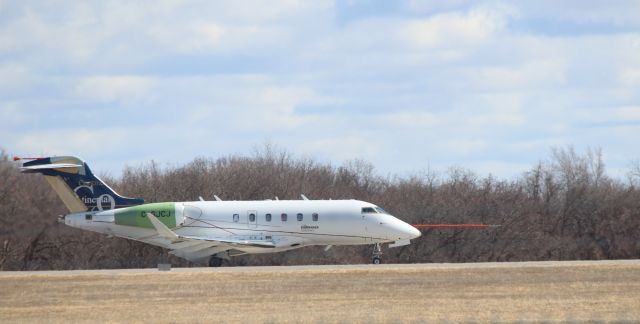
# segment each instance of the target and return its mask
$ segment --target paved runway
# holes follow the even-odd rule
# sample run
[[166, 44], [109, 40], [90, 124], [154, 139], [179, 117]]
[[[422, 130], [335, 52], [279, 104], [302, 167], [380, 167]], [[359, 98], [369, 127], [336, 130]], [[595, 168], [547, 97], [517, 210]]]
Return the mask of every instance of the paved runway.
[[[493, 262], [471, 263], [434, 263], [412, 264], [381, 264], [377, 265], [369, 264], [341, 265], [313, 265], [291, 266], [246, 266], [211, 268], [207, 267], [179, 268], [172, 268], [169, 272], [186, 273], [219, 272], [225, 273], [232, 272], [289, 272], [312, 271], [353, 270], [382, 271], [414, 269], [418, 270], [441, 269], [480, 269], [503, 268], [572, 267], [607, 266], [615, 266], [620, 265], [640, 267], [640, 260], [606, 260], [590, 261], [550, 261], [528, 262]], [[0, 277], [7, 276], [30, 276], [34, 275], [61, 276], [92, 274], [108, 275], [113, 274], [146, 274], [159, 272], [157, 268], [146, 268], [142, 269], [114, 269], [92, 270], [32, 271], [0, 271]]]

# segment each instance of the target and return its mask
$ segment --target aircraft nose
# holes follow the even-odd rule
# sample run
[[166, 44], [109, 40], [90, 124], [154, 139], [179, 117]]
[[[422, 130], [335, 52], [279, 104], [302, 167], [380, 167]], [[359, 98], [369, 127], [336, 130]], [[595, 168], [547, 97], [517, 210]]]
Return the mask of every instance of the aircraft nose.
[[405, 222], [394, 217], [395, 221], [390, 224], [393, 229], [393, 232], [398, 236], [394, 239], [403, 239], [401, 240], [413, 239], [421, 236], [421, 232], [417, 229], [411, 225]]
[[409, 238], [410, 239], [412, 239], [417, 238], [421, 236], [421, 232], [416, 228], [410, 225], [405, 223], [406, 227], [405, 227], [404, 231]]

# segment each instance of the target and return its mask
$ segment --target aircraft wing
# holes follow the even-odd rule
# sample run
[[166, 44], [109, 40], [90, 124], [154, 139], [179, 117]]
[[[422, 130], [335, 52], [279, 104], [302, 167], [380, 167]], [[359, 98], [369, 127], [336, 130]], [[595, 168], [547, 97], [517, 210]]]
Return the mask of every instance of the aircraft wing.
[[171, 250], [171, 254], [196, 262], [204, 261], [211, 255], [225, 251], [236, 250], [241, 255], [243, 247], [273, 248], [292, 243], [287, 240], [276, 241], [253, 240], [247, 240], [224, 237], [202, 236], [190, 236], [180, 235], [174, 232], [159, 220], [152, 213], [147, 213], [147, 216], [157, 233], [156, 235], [168, 241], [169, 244], [163, 245], [167, 248]]
[[172, 243], [178, 243], [188, 241], [195, 241], [217, 243], [216, 245], [245, 246], [269, 248], [274, 248], [278, 246], [273, 242], [258, 240], [247, 240], [206, 236], [187, 236], [179, 235], [171, 230], [151, 213], [147, 213], [147, 216], [158, 233], [159, 236], [168, 240]]
[[254, 240], [241, 240], [224, 238], [210, 237], [186, 236], [179, 236], [182, 238], [188, 240], [193, 240], [211, 242], [216, 243], [233, 246], [249, 246], [254, 247], [273, 248], [277, 247], [275, 243], [271, 242], [262, 241]]

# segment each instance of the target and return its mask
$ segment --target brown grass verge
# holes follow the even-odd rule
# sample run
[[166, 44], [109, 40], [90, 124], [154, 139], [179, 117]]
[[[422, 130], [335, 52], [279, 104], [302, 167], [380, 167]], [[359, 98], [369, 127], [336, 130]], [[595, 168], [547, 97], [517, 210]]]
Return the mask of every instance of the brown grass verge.
[[330, 322], [350, 322], [501, 321], [640, 321], [640, 263], [574, 265], [559, 263], [555, 266], [533, 267], [510, 266], [506, 267], [439, 267], [435, 266], [332, 268], [305, 268], [301, 270], [286, 267], [260, 271], [249, 268], [231, 271], [221, 269], [161, 272], [144, 272], [110, 271], [63, 274], [0, 274], [0, 322], [96, 322]]

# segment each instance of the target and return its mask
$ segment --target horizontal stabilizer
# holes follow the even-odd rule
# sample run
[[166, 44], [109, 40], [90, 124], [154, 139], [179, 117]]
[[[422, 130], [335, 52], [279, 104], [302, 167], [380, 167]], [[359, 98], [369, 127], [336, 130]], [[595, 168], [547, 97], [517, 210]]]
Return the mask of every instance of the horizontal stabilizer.
[[53, 164], [46, 164], [27, 166], [21, 167], [21, 171], [24, 172], [37, 172], [41, 170], [62, 169], [69, 169], [80, 168], [84, 166], [79, 164], [61, 163], [55, 163]]

